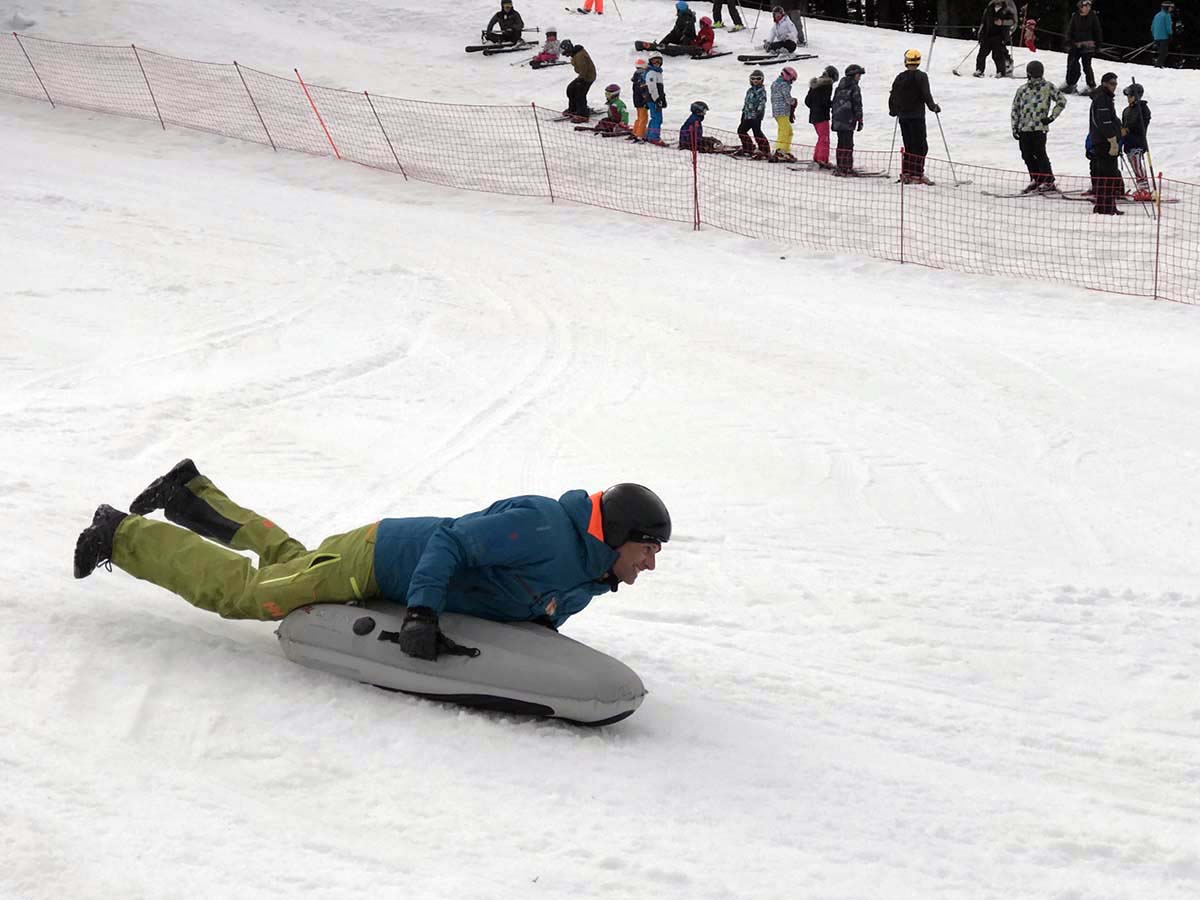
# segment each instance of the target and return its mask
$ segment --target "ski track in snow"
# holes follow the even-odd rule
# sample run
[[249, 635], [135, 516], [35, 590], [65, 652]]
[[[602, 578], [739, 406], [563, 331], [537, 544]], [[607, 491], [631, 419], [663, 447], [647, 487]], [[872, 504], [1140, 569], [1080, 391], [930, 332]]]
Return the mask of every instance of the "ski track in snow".
[[[358, 168], [135, 122], [0, 98], [0, 137], [9, 165], [0, 200], [7, 259], [0, 292], [0, 534], [11, 557], [0, 578], [0, 898], [467, 897], [1191, 900], [1200, 894], [1200, 753], [1197, 406], [1199, 321], [1195, 309], [814, 253], [561, 204], [450, 192]], [[310, 542], [384, 515], [464, 513], [504, 496], [644, 480], [669, 500], [678, 533], [637, 587], [596, 600], [566, 631], [635, 667], [651, 692], [636, 716], [601, 731], [472, 712], [376, 690], [290, 664], [265, 623], [223, 621], [118, 572], [70, 579], [70, 547], [98, 502], [125, 504], [148, 480], [187, 454], [228, 491]], [[99, 17], [69, 5], [22, 6], [52, 37], [127, 42], [214, 60], [234, 56], [280, 71], [299, 63], [309, 79], [449, 100], [461, 94], [397, 52], [437, 34], [428, 59], [474, 73], [439, 10], [413, 10], [403, 35], [384, 6], [335, 2], [167, 7], [145, 0]], [[668, 4], [640, 4], [614, 19], [568, 22], [603, 62], [628, 56], [626, 36], [656, 33]], [[829, 29], [822, 60], [862, 53], [874, 78], [904, 36]], [[562, 84], [507, 67], [479, 89], [488, 102], [535, 82], [544, 103]], [[961, 134], [972, 162], [995, 152], [980, 102]], [[680, 66], [672, 86], [680, 97], [713, 83]], [[732, 116], [740, 83], [710, 102]], [[542, 21], [548, 7], [519, 5], [529, 21]], [[947, 69], [963, 53], [938, 43]], [[461, 16], [487, 21], [483, 2]]]

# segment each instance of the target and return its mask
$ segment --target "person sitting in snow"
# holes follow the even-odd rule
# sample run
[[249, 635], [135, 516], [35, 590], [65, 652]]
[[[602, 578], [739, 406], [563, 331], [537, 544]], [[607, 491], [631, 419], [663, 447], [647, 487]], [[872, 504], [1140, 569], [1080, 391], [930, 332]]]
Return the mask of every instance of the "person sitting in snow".
[[[498, 501], [482, 510], [459, 517], [387, 518], [326, 539], [312, 552], [272, 521], [236, 504], [186, 458], [145, 488], [130, 504], [130, 514], [102, 504], [75, 542], [74, 575], [81, 580], [105, 563], [171, 591], [195, 606], [231, 619], [278, 620], [300, 607], [318, 603], [355, 603], [379, 598], [408, 606], [399, 637], [400, 650], [409, 656], [432, 661], [440, 654], [476, 655], [441, 635], [437, 620], [443, 611], [503, 622], [532, 621], [555, 629], [597, 597], [635, 583], [641, 571], [654, 570], [658, 553], [671, 536], [671, 520], [665, 504], [648, 488], [626, 482], [593, 494], [577, 489], [559, 497], [521, 496]], [[259, 557], [258, 569], [239, 551], [251, 551]], [[146, 517], [161, 509], [171, 524]]]
[[771, 31], [762, 46], [765, 51], [773, 53], [792, 53], [796, 51], [799, 40], [799, 34], [794, 23], [781, 6], [775, 6], [772, 10], [772, 16], [774, 23]]
[[717, 152], [720, 148], [720, 142], [714, 138], [703, 136], [703, 121], [708, 110], [708, 105], [702, 101], [696, 101], [691, 104], [690, 115], [681, 126], [678, 147], [682, 150], [694, 150], [701, 153]]
[[482, 35], [485, 41], [497, 43], [516, 43], [522, 41], [522, 32], [524, 28], [523, 20], [519, 13], [514, 9], [512, 0], [501, 0], [501, 8], [489, 21]]
[[597, 122], [595, 131], [630, 133], [628, 109], [620, 96], [620, 87], [616, 83], [607, 85], [604, 90], [607, 107], [606, 117]]
[[677, 0], [675, 6], [677, 13], [675, 22], [671, 31], [666, 34], [657, 44], [657, 49], [662, 50], [671, 45], [680, 45], [690, 48], [697, 35], [695, 14], [690, 10], [686, 0]]
[[529, 65], [534, 68], [539, 68], [556, 62], [560, 55], [560, 44], [555, 26], [548, 26], [545, 30], [546, 39], [539, 53], [531, 59]]

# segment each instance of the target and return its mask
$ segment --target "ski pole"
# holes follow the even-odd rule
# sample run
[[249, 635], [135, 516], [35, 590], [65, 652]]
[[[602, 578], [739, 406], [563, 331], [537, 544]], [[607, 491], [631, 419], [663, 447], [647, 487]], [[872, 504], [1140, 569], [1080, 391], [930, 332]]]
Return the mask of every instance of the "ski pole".
[[953, 75], [960, 75], [958, 70], [967, 60], [971, 55], [973, 53], [977, 52], [980, 43], [977, 41], [976, 45], [970, 49], [960, 62], [952, 69]]
[[891, 148], [889, 152], [887, 172], [888, 176], [890, 176], [891, 169], [893, 164], [895, 145], [899, 119], [897, 118], [894, 125], [893, 135], [891, 144]]
[[762, 7], [760, 2], [756, 16], [754, 25], [752, 29], [751, 40], [753, 44], [755, 37], [760, 16], [761, 16]]
[[[1151, 180], [1152, 184], [1156, 184], [1156, 177], [1147, 139], [1146, 143], [1147, 147], [1146, 152], [1147, 162], [1149, 166]], [[1140, 99], [1138, 103], [1139, 116], [1140, 117], [1144, 136], [1146, 134], [1147, 126], [1145, 119], [1145, 112], [1141, 105]], [[1135, 76], [1131, 76], [1131, 83], [1137, 84]]]
[[[1133, 181], [1136, 190], [1138, 183], [1136, 175], [1134, 172], [1131, 162], [1127, 159], [1126, 154], [1122, 151], [1119, 158], [1131, 180]], [[1155, 218], [1154, 210], [1146, 209], [1146, 212], [1151, 219]]]
[[620, 10], [619, 6], [616, 1], [617, 0], [612, 0], [612, 3], [617, 12], [619, 20], [623, 22], [623, 17]]
[[947, 160], [950, 166], [952, 176], [955, 186], [959, 186], [970, 183], [970, 180], [962, 181], [961, 182], [957, 179], [948, 145], [940, 119], [940, 113], [935, 113], [939, 128], [943, 141], [947, 156]]
[[529, 63], [536, 58], [536, 55], [530, 57], [526, 59], [519, 60], [513, 63], [509, 64], [511, 68], [512, 67]]
[[928, 71], [931, 66], [931, 61], [937, 34], [937, 25], [935, 24], [932, 34], [929, 52], [926, 61], [926, 70]]

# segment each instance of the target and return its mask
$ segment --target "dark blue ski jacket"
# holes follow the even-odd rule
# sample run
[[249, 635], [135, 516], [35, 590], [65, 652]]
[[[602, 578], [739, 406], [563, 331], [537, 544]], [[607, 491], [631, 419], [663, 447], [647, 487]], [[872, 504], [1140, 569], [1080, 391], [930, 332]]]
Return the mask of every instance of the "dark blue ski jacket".
[[379, 522], [374, 557], [375, 575], [382, 597], [393, 602], [470, 615], [495, 621], [529, 621], [546, 615], [556, 627], [588, 605], [593, 597], [617, 589], [609, 575], [618, 553], [603, 542], [599, 497], [576, 489], [558, 499], [529, 495], [501, 500], [480, 511], [457, 518], [387, 518]]

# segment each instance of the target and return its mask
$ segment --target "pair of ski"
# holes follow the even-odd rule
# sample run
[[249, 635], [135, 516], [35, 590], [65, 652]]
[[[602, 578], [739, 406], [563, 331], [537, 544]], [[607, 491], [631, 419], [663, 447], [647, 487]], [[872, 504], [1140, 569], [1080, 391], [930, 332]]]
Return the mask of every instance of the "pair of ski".
[[[1095, 195], [1084, 191], [1062, 191], [1056, 188], [1051, 190], [1008, 193], [1000, 193], [985, 191], [981, 191], [981, 195], [996, 199], [1017, 199], [1041, 196], [1050, 199], [1058, 199], [1072, 201], [1095, 202]], [[1129, 196], [1123, 195], [1117, 197], [1115, 202], [1122, 204], [1145, 203], [1157, 204], [1158, 200], [1136, 200]], [[1179, 203], [1179, 198], [1163, 198], [1162, 203]]]
[[737, 60], [745, 65], [760, 66], [779, 64], [789, 62], [818, 58], [818, 54], [788, 54], [784, 55], [763, 53], [765, 54], [745, 54], [737, 56]]
[[485, 57], [504, 53], [519, 52], [537, 47], [537, 43], [523, 40], [515, 43], [509, 42], [503, 42], [475, 45], [469, 45], [464, 48], [466, 53], [481, 52]]
[[[706, 53], [698, 51], [694, 53], [687, 53], [671, 54], [672, 57], [678, 56], [701, 60], [714, 58], [732, 55], [732, 51], [715, 51]], [[656, 42], [651, 42], [638, 40], [634, 42], [634, 47], [637, 52], [658, 51], [661, 49]]]

